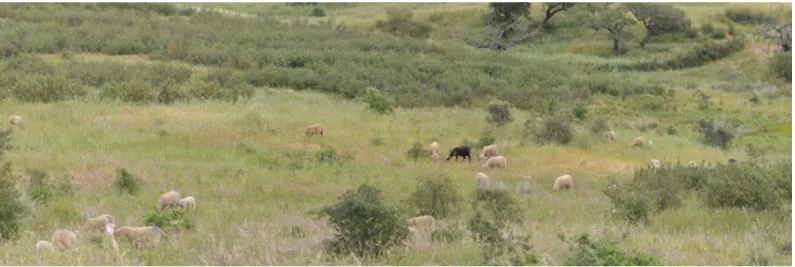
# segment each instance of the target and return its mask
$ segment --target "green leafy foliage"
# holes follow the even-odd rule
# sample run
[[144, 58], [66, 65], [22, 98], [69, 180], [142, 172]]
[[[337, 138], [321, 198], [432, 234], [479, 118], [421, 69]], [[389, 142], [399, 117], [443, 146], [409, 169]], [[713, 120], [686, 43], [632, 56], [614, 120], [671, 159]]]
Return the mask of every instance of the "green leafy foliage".
[[592, 240], [588, 234], [582, 234], [574, 241], [568, 241], [572, 254], [567, 257], [563, 264], [569, 266], [645, 266], [666, 265], [659, 256], [653, 254], [637, 251], [626, 251], [619, 247], [617, 241]]
[[443, 219], [457, 214], [460, 204], [463, 199], [460, 195], [452, 180], [447, 176], [443, 174], [430, 174], [419, 179], [414, 191], [410, 195], [407, 201], [412, 209], [415, 216], [426, 215], [430, 215], [437, 219]]
[[131, 195], [137, 194], [140, 190], [142, 182], [139, 178], [135, 177], [124, 168], [118, 168], [116, 176], [113, 186], [115, 189], [121, 193], [127, 193]]

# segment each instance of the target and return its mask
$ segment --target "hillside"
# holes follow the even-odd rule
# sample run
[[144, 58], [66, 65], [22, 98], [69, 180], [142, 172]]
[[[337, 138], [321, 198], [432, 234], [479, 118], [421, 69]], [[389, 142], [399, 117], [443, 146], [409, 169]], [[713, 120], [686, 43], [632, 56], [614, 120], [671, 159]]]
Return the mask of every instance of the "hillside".
[[[299, 5], [269, 3], [165, 4], [0, 4], [0, 52], [0, 116], [22, 115], [25, 126], [12, 126], [11, 148], [1, 160], [10, 162], [15, 185], [30, 213], [23, 218], [18, 238], [0, 245], [8, 265], [475, 265], [488, 261], [470, 234], [450, 242], [426, 241], [417, 246], [397, 247], [381, 258], [329, 257], [321, 243], [335, 233], [327, 218], [316, 218], [311, 212], [337, 202], [342, 193], [367, 183], [383, 191], [384, 202], [400, 209], [400, 220], [415, 216], [405, 203], [420, 181], [432, 177], [450, 177], [458, 193], [469, 201], [477, 192], [473, 177], [480, 170], [473, 150], [473, 164], [444, 160], [452, 147], [493, 137], [508, 161], [507, 171], [486, 170], [494, 188], [505, 187], [523, 210], [520, 222], [502, 230], [529, 235], [533, 251], [542, 265], [563, 265], [575, 252], [557, 236], [575, 237], [587, 232], [594, 240], [624, 237], [616, 247], [655, 255], [668, 265], [791, 265], [791, 205], [768, 198], [755, 199], [754, 207], [773, 201], [775, 208], [713, 207], [709, 199], [720, 190], [778, 197], [790, 175], [776, 161], [791, 161], [792, 87], [789, 81], [775, 76], [769, 66], [776, 53], [764, 43], [744, 35], [760, 25], [732, 23], [726, 11], [746, 9], [784, 21], [791, 16], [791, 4], [674, 4], [687, 14], [698, 33], [693, 39], [683, 32], [653, 37], [643, 50], [636, 45], [645, 32], [640, 24], [628, 28], [635, 38], [624, 41], [624, 55], [614, 56], [605, 32], [582, 28], [574, 9], [558, 13], [539, 37], [501, 52], [471, 47], [452, 35], [488, 31], [478, 19], [489, 10], [486, 3], [400, 4], [413, 13], [407, 21], [431, 25], [427, 38], [381, 31], [375, 26], [391, 5], [362, 3]], [[634, 225], [612, 213], [623, 208], [604, 190], [616, 180], [629, 181], [654, 158], [668, 163], [707, 162], [712, 166], [697, 169], [715, 180], [698, 190], [681, 190], [679, 207], [648, 213], [648, 224]], [[171, 188], [197, 198], [197, 211], [180, 218], [195, 223], [186, 229], [164, 228], [167, 236], [157, 248], [137, 249], [120, 241], [121, 255], [99, 246], [80, 228], [88, 215], [113, 214], [119, 226], [145, 226], [145, 219], [155, 213], [157, 198]], [[80, 249], [67, 253], [35, 253], [36, 240], [48, 240], [57, 227], [77, 232]], [[571, 126], [571, 142], [543, 145], [528, 132], [554, 117]], [[725, 150], [703, 142], [702, 124], [709, 119], [733, 137]], [[439, 228], [466, 230], [473, 212], [465, 202], [455, 216], [437, 220]], [[512, 120], [500, 128], [487, 122], [490, 104], [508, 102]], [[142, 181], [136, 194], [119, 193], [114, 186], [120, 167]], [[734, 27], [736, 32], [714, 40], [701, 31], [706, 23], [718, 29]], [[555, 178], [563, 174], [575, 177], [570, 191], [552, 191]], [[747, 175], [735, 177], [720, 168], [731, 158], [738, 160]], [[53, 186], [35, 191], [34, 169], [46, 172]], [[433, 140], [441, 143], [441, 162], [433, 162], [424, 151]], [[323, 136], [303, 137], [305, 126], [321, 122], [327, 128]], [[367, 106], [378, 101], [394, 106], [394, 114], [380, 115]], [[629, 149], [629, 144], [637, 135], [654, 142], [652, 147]], [[756, 191], [739, 182], [722, 188], [724, 181], [747, 181], [765, 176]], [[711, 60], [689, 60], [697, 49], [710, 49]], [[617, 131], [615, 143], [605, 142], [600, 125]], [[415, 142], [423, 150], [417, 161], [407, 156]], [[533, 4], [530, 18], [544, 15], [542, 5]], [[685, 168], [675, 168], [670, 179], [679, 179]], [[533, 188], [524, 194], [515, 192], [526, 185]]]

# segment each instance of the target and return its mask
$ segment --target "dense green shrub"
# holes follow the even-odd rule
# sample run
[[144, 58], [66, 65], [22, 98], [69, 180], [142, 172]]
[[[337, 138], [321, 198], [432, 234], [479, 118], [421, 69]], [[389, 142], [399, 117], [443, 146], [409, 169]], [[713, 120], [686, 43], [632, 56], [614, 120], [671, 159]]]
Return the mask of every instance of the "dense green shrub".
[[431, 25], [427, 23], [418, 21], [413, 21], [412, 18], [413, 15], [411, 10], [397, 7], [390, 7], [385, 10], [387, 14], [388, 18], [386, 21], [380, 20], [376, 22], [376, 28], [393, 34], [402, 35], [406, 35], [415, 38], [428, 38], [432, 29]]
[[21, 232], [22, 222], [22, 218], [28, 214], [29, 208], [22, 203], [22, 194], [16, 188], [16, 184], [19, 180], [16, 176], [12, 174], [11, 164], [4, 159], [5, 152], [11, 148], [10, 141], [11, 129], [0, 131], [0, 225], [0, 240], [5, 241], [11, 241], [17, 239]]
[[[495, 144], [496, 142], [493, 129], [489, 127], [485, 127], [481, 132], [481, 135], [477, 143], [474, 147], [477, 148], [482, 148], [489, 145]], [[476, 153], [478, 152], [474, 152], [472, 153]]]
[[718, 123], [711, 119], [703, 119], [698, 122], [698, 128], [702, 135], [701, 140], [703, 143], [711, 146], [720, 148], [725, 150], [731, 148], [731, 143], [734, 137], [734, 133], [732, 129], [726, 125], [722, 123]]
[[408, 236], [408, 228], [405, 220], [400, 218], [398, 210], [388, 206], [383, 202], [380, 190], [367, 184], [362, 184], [355, 190], [346, 190], [337, 203], [323, 207], [319, 211], [319, 215], [329, 217], [329, 223], [335, 231], [334, 237], [323, 242], [324, 250], [335, 255], [345, 255], [354, 254], [360, 257], [368, 256], [373, 257], [383, 256], [387, 250], [402, 243]]
[[[741, 37], [737, 37], [726, 41], [708, 41], [696, 46], [690, 51], [679, 53], [673, 57], [665, 60], [652, 60], [633, 63], [621, 64], [615, 66], [615, 68], [621, 71], [646, 71], [671, 70], [690, 68], [701, 66], [713, 61], [721, 59], [730, 56], [732, 53], [743, 50], [745, 46], [745, 40]], [[726, 34], [721, 30], [716, 31], [713, 29], [709, 31], [709, 36], [718, 35], [723, 36]], [[609, 69], [614, 67], [608, 66], [603, 66], [602, 69]]]
[[783, 78], [788, 81], [792, 81], [792, 53], [788, 51], [786, 52], [781, 52], [776, 54], [770, 63], [770, 67], [776, 77]]
[[569, 249], [572, 254], [566, 257], [563, 264], [569, 266], [649, 266], [666, 265], [659, 256], [649, 253], [634, 251], [627, 252], [618, 246], [618, 242], [610, 240], [592, 240], [588, 234], [582, 234], [573, 242], [569, 240], [565, 240], [565, 237], [559, 236], [560, 238], [569, 243]]
[[450, 243], [455, 242], [462, 239], [465, 235], [465, 231], [459, 228], [457, 224], [444, 224], [437, 221], [435, 229], [431, 232], [430, 236], [432, 241], [437, 242], [443, 242]]
[[172, 209], [166, 209], [160, 212], [153, 212], [144, 218], [144, 225], [151, 226], [157, 226], [165, 231], [172, 230], [192, 230], [195, 226], [195, 218], [184, 210]]
[[418, 143], [420, 142], [415, 142], [410, 149], [406, 152], [406, 156], [410, 159], [415, 160], [417, 160], [424, 157], [425, 154], [426, 156], [426, 152], [423, 148], [422, 144]]
[[539, 123], [529, 120], [525, 122], [525, 135], [529, 137], [533, 137], [538, 144], [559, 144], [564, 145], [570, 143], [574, 137], [572, 128], [568, 119], [561, 115], [556, 115], [552, 116], [547, 116]]
[[132, 195], [137, 194], [140, 189], [142, 182], [139, 178], [135, 177], [124, 168], [118, 168], [115, 180], [112, 186], [121, 193], [127, 193]]
[[791, 161], [787, 161], [771, 166], [763, 166], [751, 163], [745, 163], [722, 165], [717, 166], [709, 175], [705, 182], [702, 199], [707, 206], [711, 208], [733, 207], [757, 210], [779, 210], [784, 204], [791, 205], [791, 172], [792, 168]]
[[772, 15], [757, 11], [752, 11], [746, 8], [740, 9], [727, 9], [725, 12], [725, 16], [732, 21], [737, 22], [743, 24], [756, 24], [775, 23], [775, 19]]
[[363, 100], [367, 105], [368, 109], [378, 114], [385, 115], [394, 113], [394, 101], [383, 94], [377, 89], [372, 87], [367, 87], [364, 91], [362, 96]]
[[118, 100], [125, 102], [143, 104], [153, 103], [157, 97], [157, 95], [151, 84], [139, 79], [134, 79], [129, 81], [125, 81], [118, 84], [107, 84], [103, 86], [100, 92], [100, 96], [105, 99]]
[[317, 152], [315, 156], [317, 161], [321, 163], [342, 165], [352, 160], [353, 160], [353, 156], [347, 153], [338, 153], [334, 147], [329, 146]]
[[485, 212], [489, 217], [493, 218], [500, 228], [506, 225], [519, 222], [524, 211], [523, 207], [519, 205], [519, 203], [513, 195], [511, 195], [509, 191], [497, 188], [487, 188], [489, 189], [476, 190], [474, 193], [475, 197], [471, 204], [475, 210], [479, 210]]
[[28, 193], [29, 197], [39, 204], [47, 203], [53, 200], [55, 196], [55, 188], [49, 181], [49, 176], [46, 171], [38, 169], [27, 169], [26, 171], [30, 180], [29, 179]]
[[460, 206], [462, 198], [459, 194], [457, 189], [453, 182], [448, 176], [441, 174], [434, 175], [430, 174], [419, 179], [415, 189], [410, 195], [407, 201], [411, 207], [414, 215], [418, 216], [425, 215], [430, 215], [437, 219], [443, 219], [457, 214], [457, 210]]
[[315, 8], [314, 8], [310, 14], [310, 16], [319, 17], [325, 17], [326, 15], [325, 11], [323, 8], [317, 7]]
[[507, 103], [493, 103], [488, 106], [488, 115], [486, 118], [487, 121], [496, 127], [501, 127], [512, 122], [513, 121], [513, 117], [510, 110], [510, 105]]

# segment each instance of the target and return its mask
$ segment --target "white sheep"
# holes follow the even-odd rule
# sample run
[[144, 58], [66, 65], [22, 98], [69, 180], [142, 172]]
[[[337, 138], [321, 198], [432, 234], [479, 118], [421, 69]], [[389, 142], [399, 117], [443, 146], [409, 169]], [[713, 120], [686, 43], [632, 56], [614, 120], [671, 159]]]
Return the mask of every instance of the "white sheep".
[[656, 159], [651, 159], [650, 161], [650, 165], [655, 168], [660, 168], [660, 161]]
[[194, 210], [196, 209], [196, 205], [195, 198], [192, 196], [188, 196], [190, 197], [183, 198], [179, 200], [178, 205], [183, 208], [185, 208], [189, 206]]
[[12, 115], [8, 117], [8, 121], [10, 125], [17, 125], [22, 126], [24, 122], [23, 118], [21, 116], [17, 115]]
[[485, 189], [489, 187], [489, 180], [490, 180], [488, 176], [482, 172], [478, 172], [475, 176], [475, 178], [476, 184], [478, 189]]
[[323, 136], [324, 131], [324, 127], [320, 124], [313, 124], [315, 125], [311, 125], [305, 128], [305, 135], [310, 137], [314, 135], [318, 135]]
[[559, 190], [564, 189], [569, 190], [572, 185], [573, 181], [573, 180], [572, 176], [568, 174], [563, 175], [556, 178], [553, 186], [553, 190]]
[[416, 228], [422, 230], [428, 229], [432, 230], [435, 226], [435, 219], [433, 216], [429, 215], [422, 215], [424, 216], [420, 216], [412, 218], [408, 220], [408, 225]]
[[635, 138], [630, 145], [631, 148], [640, 147], [644, 147], [644, 138], [641, 136], [639, 136]]
[[654, 146], [654, 142], [650, 140], [647, 142], [648, 146], [649, 147], [653, 147]]
[[36, 243], [36, 249], [37, 253], [41, 252], [39, 251], [45, 248], [49, 250], [53, 250], [53, 246], [52, 243], [49, 242], [44, 240], [41, 240]]
[[115, 218], [111, 215], [107, 214], [103, 214], [87, 220], [83, 226], [84, 230], [92, 231], [95, 230], [100, 230], [100, 231], [104, 230], [106, 225], [110, 223], [115, 223]]
[[436, 160], [440, 159], [439, 158], [439, 143], [435, 141], [429, 145], [429, 152], [432, 158]]
[[165, 208], [177, 208], [179, 204], [180, 197], [179, 192], [175, 191], [172, 190], [160, 196], [158, 200], [157, 207], [158, 211], [162, 211]]
[[66, 229], [58, 228], [53, 234], [51, 238], [51, 243], [58, 248], [59, 251], [63, 251], [75, 249], [77, 245], [77, 239], [76, 235], [72, 232]]
[[611, 143], [616, 140], [616, 132], [612, 130], [611, 130], [606, 133], [606, 140]]
[[483, 147], [481, 151], [478, 155], [478, 160], [481, 161], [485, 159], [488, 159], [492, 157], [498, 156], [498, 148], [496, 144], [494, 144]]
[[697, 164], [696, 163], [696, 162], [692, 160], [688, 162], [688, 166], [691, 168], [695, 168]]
[[499, 168], [503, 170], [507, 169], [507, 159], [503, 156], [497, 156], [495, 157], [489, 158], [481, 167], [481, 169]]
[[[163, 230], [156, 226], [130, 227], [125, 226], [114, 230], [112, 235], [117, 238], [121, 238], [128, 239], [134, 242], [137, 247], [152, 245], [157, 245], [165, 234]], [[113, 229], [114, 225], [109, 224], [110, 229]]]

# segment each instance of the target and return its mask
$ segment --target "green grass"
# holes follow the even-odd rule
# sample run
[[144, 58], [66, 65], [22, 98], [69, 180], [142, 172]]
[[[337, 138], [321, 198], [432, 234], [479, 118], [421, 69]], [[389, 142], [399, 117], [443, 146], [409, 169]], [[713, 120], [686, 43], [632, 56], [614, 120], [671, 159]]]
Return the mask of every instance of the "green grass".
[[[574, 100], [587, 102], [589, 120], [575, 127], [575, 140], [567, 146], [538, 146], [521, 139], [524, 121], [544, 116], [534, 107], [513, 110], [514, 122], [494, 132], [500, 151], [508, 160], [508, 171], [488, 171], [493, 183], [505, 182], [512, 190], [521, 182], [531, 182], [534, 193], [520, 202], [529, 210], [516, 231], [532, 235], [531, 243], [545, 265], [560, 265], [571, 252], [555, 235], [575, 236], [584, 232], [596, 237], [629, 233], [621, 246], [657, 253], [670, 265], [747, 265], [752, 250], [772, 254], [774, 264], [791, 265], [791, 257], [776, 252], [791, 234], [791, 219], [781, 221], [771, 213], [730, 209], [709, 212], [693, 197], [686, 198], [684, 207], [652, 216], [648, 227], [635, 227], [609, 216], [613, 205], [602, 192], [609, 176], [628, 174], [652, 160], [725, 162], [729, 157], [746, 161], [745, 144], [761, 147], [771, 159], [791, 157], [791, 84], [771, 78], [764, 58], [748, 49], [696, 68], [651, 72], [599, 72], [595, 65], [629, 63], [688, 50], [694, 43], [676, 36], [649, 43], [648, 53], [633, 47], [625, 57], [609, 56], [610, 44], [603, 35], [574, 27], [566, 11], [553, 18], [556, 30], [537, 41], [499, 54], [467, 47], [446, 34], [477, 22], [473, 14], [484, 12], [485, 4], [408, 4], [417, 20], [428, 21], [431, 16], [447, 16], [437, 24], [430, 41], [407, 39], [373, 32], [374, 21], [385, 18], [385, 4], [324, 4], [326, 18], [309, 18], [310, 6], [216, 3], [199, 5], [253, 14], [283, 22], [258, 36], [268, 21], [246, 18], [201, 17], [199, 24], [189, 25], [195, 17], [167, 17], [116, 10], [89, 20], [91, 13], [73, 5], [51, 20], [34, 21], [43, 12], [33, 9], [13, 13], [0, 8], [4, 22], [30, 30], [28, 40], [41, 40], [20, 53], [39, 56], [78, 84], [86, 83], [65, 68], [81, 62], [115, 62], [135, 67], [173, 62], [193, 70], [189, 81], [200, 83], [209, 71], [225, 70], [252, 75], [263, 69], [284, 86], [257, 86], [254, 97], [236, 102], [189, 99], [170, 105], [140, 105], [93, 98], [46, 103], [29, 103], [10, 97], [0, 100], [0, 115], [22, 114], [26, 127], [14, 130], [9, 160], [20, 175], [27, 168], [45, 169], [53, 178], [68, 174], [81, 188], [73, 199], [60, 199], [46, 206], [33, 206], [33, 220], [25, 224], [21, 240], [0, 245], [7, 265], [472, 265], [481, 262], [478, 245], [469, 238], [450, 243], [431, 243], [395, 250], [385, 258], [369, 262], [346, 256], [327, 263], [321, 255], [320, 242], [334, 233], [325, 221], [307, 213], [335, 201], [342, 192], [367, 182], [383, 190], [388, 203], [396, 205], [409, 196], [416, 179], [432, 172], [450, 175], [466, 198], [473, 194], [479, 164], [407, 159], [404, 153], [415, 143], [439, 141], [443, 155], [464, 140], [476, 141], [487, 124], [484, 105], [493, 99], [545, 99], [538, 94], [586, 88], [598, 79], [616, 87], [627, 84], [645, 88], [657, 84], [675, 93], [671, 98], [648, 94], [617, 96], [594, 94], [562, 101], [559, 108], [570, 110]], [[158, 195], [174, 188], [197, 199], [196, 228], [172, 233], [159, 248], [136, 250], [122, 242], [123, 255], [93, 247], [78, 228], [84, 222], [75, 218], [87, 208], [114, 215], [118, 225], [139, 226], [154, 209]], [[289, 91], [282, 87], [311, 73], [320, 86], [344, 80], [340, 87], [371, 83], [402, 83], [404, 77], [417, 78], [412, 69], [436, 67], [447, 76], [436, 81], [471, 89], [483, 83], [485, 93], [473, 89], [459, 92], [471, 107], [417, 95], [423, 105], [398, 109], [392, 117], [369, 113], [364, 104], [324, 89]], [[170, 43], [168, 38], [153, 40], [148, 49], [115, 55], [74, 47], [49, 52], [47, 29], [53, 33], [65, 14], [85, 17], [85, 30], [100, 26], [102, 21], [154, 21], [168, 31], [185, 30], [176, 39], [193, 43]], [[291, 68], [251, 60], [251, 69], [236, 69], [207, 60], [216, 54], [246, 59], [257, 51], [256, 41], [269, 44], [268, 53], [287, 57], [310, 54], [318, 60], [304, 68]], [[701, 144], [695, 126], [699, 119], [711, 117], [749, 128], [747, 135], [735, 138], [733, 149], [724, 151]], [[80, 249], [70, 254], [36, 255], [35, 241], [48, 239], [56, 227], [77, 231]], [[765, 9], [758, 4], [677, 4], [698, 24], [711, 21], [718, 26], [726, 8], [738, 6]], [[120, 196], [111, 188], [117, 168], [124, 168], [145, 182], [136, 196]], [[331, 19], [354, 29], [340, 40], [324, 35], [330, 28], [291, 24], [299, 16], [315, 22]], [[619, 139], [612, 145], [587, 133], [587, 125], [596, 117], [608, 118]], [[329, 148], [354, 156], [342, 166], [317, 163], [313, 152]], [[435, 97], [445, 95], [431, 88], [423, 89], [412, 82], [386, 92], [396, 96], [420, 93]], [[778, 87], [778, 92], [760, 97], [760, 104], [749, 103], [752, 92], [744, 86], [759, 82]], [[552, 192], [554, 178], [563, 174], [574, 176], [573, 191]], [[487, 66], [507, 69], [507, 78], [486, 78], [474, 70]], [[323, 137], [303, 138], [303, 127], [320, 122], [327, 128]], [[639, 134], [656, 144], [650, 149], [629, 149], [629, 142]], [[633, 125], [639, 120], [660, 123], [659, 129], [642, 132]], [[700, 110], [697, 89], [712, 96], [708, 110]], [[240, 37], [204, 45], [210, 34]], [[662, 100], [668, 108], [653, 110], [644, 107], [644, 102]], [[721, 80], [741, 89], [730, 91], [712, 88]], [[464, 223], [470, 215], [468, 210], [446, 221]], [[123, 39], [150, 35], [142, 27], [136, 31]], [[661, 130], [669, 126], [678, 130], [678, 135], [666, 135]], [[305, 237], [290, 234], [293, 226], [305, 231]], [[218, 33], [209, 25], [234, 25]], [[382, 48], [378, 53], [360, 50], [368, 45]], [[92, 96], [103, 89], [86, 85]], [[378, 137], [385, 144], [377, 146], [370, 142]], [[302, 36], [319, 36], [316, 44]], [[326, 58], [342, 63], [323, 65]], [[404, 107], [412, 98], [402, 97]], [[270, 37], [283, 39], [268, 43]]]

